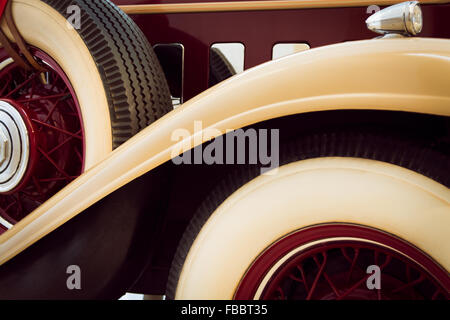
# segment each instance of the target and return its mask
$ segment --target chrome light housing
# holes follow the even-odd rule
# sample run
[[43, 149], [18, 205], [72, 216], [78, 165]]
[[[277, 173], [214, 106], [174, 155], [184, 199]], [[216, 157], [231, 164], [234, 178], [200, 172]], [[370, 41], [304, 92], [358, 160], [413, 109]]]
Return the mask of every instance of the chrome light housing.
[[415, 35], [421, 32], [423, 23], [422, 12], [418, 1], [408, 1], [391, 6], [379, 11], [368, 18], [366, 22], [368, 29], [377, 33], [384, 34], [394, 33], [408, 35]]

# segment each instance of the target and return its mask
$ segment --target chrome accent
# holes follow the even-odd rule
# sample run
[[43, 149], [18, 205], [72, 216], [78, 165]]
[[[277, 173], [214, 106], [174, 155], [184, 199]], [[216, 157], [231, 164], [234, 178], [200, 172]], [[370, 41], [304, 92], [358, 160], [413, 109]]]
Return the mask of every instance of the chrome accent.
[[5, 228], [10, 229], [14, 226], [13, 225], [0, 216], [0, 225], [3, 225]]
[[393, 33], [407, 35], [416, 35], [421, 32], [423, 23], [421, 10], [418, 1], [408, 1], [394, 5], [377, 12], [369, 17], [366, 21], [368, 29], [377, 33], [384, 34], [388, 34]]
[[9, 141], [6, 135], [1, 131], [0, 132], [0, 164], [1, 166], [6, 159], [6, 150]]
[[2, 69], [6, 67], [10, 64], [14, 62], [15, 61], [11, 58], [8, 58], [6, 59], [0, 63], [0, 70], [4, 70]]
[[27, 170], [29, 157], [29, 140], [27, 127], [21, 115], [12, 104], [6, 101], [0, 100], [0, 128], [1, 136], [5, 138], [2, 143], [3, 155], [4, 158], [0, 165], [0, 193], [8, 192], [14, 189], [22, 180]]

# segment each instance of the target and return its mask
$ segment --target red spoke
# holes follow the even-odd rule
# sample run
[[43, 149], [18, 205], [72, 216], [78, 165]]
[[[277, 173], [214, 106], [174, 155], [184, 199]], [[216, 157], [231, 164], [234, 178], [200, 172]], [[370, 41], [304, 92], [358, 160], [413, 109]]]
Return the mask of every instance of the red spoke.
[[14, 205], [18, 202], [17, 201], [15, 198], [14, 201], [7, 206], [4, 210], [6, 212]]
[[40, 179], [40, 182], [51, 182], [67, 180], [73, 180], [77, 178], [79, 176], [71, 176], [67, 177], [63, 177], [53, 178]]
[[55, 102], [51, 108], [47, 116], [46, 117], [43, 122], [45, 122], [46, 123], [50, 118], [58, 105], [58, 103], [62, 100], [59, 100]]
[[[339, 297], [339, 293], [337, 289], [334, 285], [329, 277], [326, 273], [327, 272], [323, 272], [323, 275], [329, 285], [337, 297]], [[320, 267], [320, 264], [316, 256], [313, 258], [317, 266]]]
[[422, 273], [418, 279], [417, 279], [402, 286], [392, 291], [394, 293], [399, 292], [407, 288], [414, 286], [419, 283], [426, 279], [425, 278]]
[[434, 293], [432, 297], [432, 300], [436, 300], [439, 295], [440, 295], [441, 292], [438, 288]]
[[11, 91], [5, 96], [6, 98], [9, 97], [16, 92], [22, 88], [30, 82], [36, 78], [37, 74], [38, 73], [34, 73], [30, 78], [26, 80], [21, 84], [15, 88], [15, 89]]
[[59, 98], [67, 96], [71, 96], [70, 95], [69, 93], [64, 93], [60, 94], [46, 96], [42, 96], [33, 98], [29, 98], [16, 101], [19, 103], [25, 103], [34, 101], [47, 100], [52, 99]]
[[338, 289], [335, 286], [328, 275], [326, 274], [328, 273], [324, 272], [323, 275], [329, 285], [335, 294], [337, 298], [338, 297], [340, 296], [339, 293]]
[[320, 276], [321, 276], [326, 264], [327, 258], [327, 256], [325, 252], [322, 252], [323, 257], [324, 259], [322, 264], [317, 274], [311, 287], [311, 289], [308, 293], [306, 300], [310, 300], [313, 294], [319, 280]]
[[83, 139], [82, 137], [78, 135], [65, 130], [49, 124], [35, 119], [32, 119], [32, 121], [41, 125], [58, 131], [68, 135], [73, 136], [73, 137], [81, 140]]
[[351, 262], [351, 266], [349, 272], [347, 276], [347, 283], [349, 283], [352, 274], [358, 258], [359, 254], [359, 249], [357, 248], [354, 249], [354, 255], [353, 259], [350, 259], [350, 257], [348, 257], [345, 251], [345, 248], [341, 248], [341, 251], [346, 259], [350, 262]]
[[35, 186], [38, 191], [38, 192], [42, 197], [43, 193], [43, 192], [38, 180], [37, 180], [35, 176], [33, 176], [32, 179]]
[[[406, 265], [406, 272], [407, 282], [410, 283], [411, 281], [411, 273], [410, 266], [408, 265]], [[412, 291], [411, 294], [411, 298], [414, 299], [415, 297], [414, 291]]]
[[[372, 275], [370, 274], [368, 274], [364, 277], [349, 289], [343, 294], [340, 296], [338, 300], [340, 300], [344, 298], [346, 296], [351, 293], [356, 289]], [[390, 262], [391, 260], [391, 256], [387, 256], [387, 257], [384, 263], [380, 267], [381, 272]]]
[[289, 276], [292, 279], [297, 282], [302, 283], [303, 283], [304, 287], [305, 287], [306, 291], [309, 291], [307, 283], [305, 278], [304, 271], [302, 267], [297, 265], [296, 268], [300, 273], [301, 277], [301, 278], [296, 277], [295, 275], [291, 273]]
[[29, 192], [22, 190], [21, 193], [30, 199], [34, 201], [39, 201], [41, 200], [40, 197], [37, 196], [29, 193]]
[[83, 160], [82, 156], [79, 151], [80, 150], [75, 149], [74, 150], [81, 163]]
[[380, 270], [382, 270], [391, 262], [392, 258], [391, 256], [386, 256], [385, 262], [380, 266]]
[[18, 204], [16, 212], [19, 217], [21, 213], [22, 211], [23, 213], [23, 208], [22, 204], [20, 200], [20, 193], [17, 193], [17, 204]]
[[11, 82], [12, 79], [10, 74], [7, 75], [8, 78], [6, 82], [6, 83], [1, 90], [0, 95], [3, 95], [5, 90], [10, 86]]
[[[48, 153], [50, 155], [55, 151], [59, 149], [65, 144], [72, 140], [75, 137], [71, 136], [67, 138], [62, 142], [46, 153]], [[77, 135], [81, 133], [81, 130], [79, 130], [79, 131], [75, 133]]]
[[289, 277], [290, 278], [295, 281], [301, 283], [303, 283], [303, 280], [299, 278], [292, 274], [290, 274]]
[[53, 159], [40, 148], [38, 146], [38, 151], [55, 167], [58, 171], [59, 172], [65, 176], [65, 177], [69, 178], [69, 175], [56, 164]]
[[303, 268], [302, 266], [297, 266], [297, 268], [300, 272], [303, 280], [303, 283], [305, 287], [306, 291], [309, 291], [308, 285], [306, 279]]
[[52, 79], [51, 78], [52, 86], [50, 90], [50, 91], [54, 91], [53, 90], [58, 82], [60, 81], [58, 80], [62, 80], [61, 79], [60, 77], [56, 77], [56, 79], [55, 81], [55, 76], [56, 76], [55, 73], [51, 72], [53, 73], [51, 73]]
[[364, 283], [371, 275], [372, 274], [368, 274], [360, 280], [358, 281], [351, 287], [340, 296], [337, 300], [341, 300], [351, 293]]

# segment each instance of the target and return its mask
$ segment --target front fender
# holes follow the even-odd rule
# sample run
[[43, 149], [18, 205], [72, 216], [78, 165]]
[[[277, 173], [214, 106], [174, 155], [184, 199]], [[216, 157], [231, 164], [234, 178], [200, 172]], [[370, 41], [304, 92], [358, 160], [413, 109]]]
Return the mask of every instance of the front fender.
[[[212, 137], [203, 138], [203, 130], [214, 128], [218, 134], [230, 129], [236, 129], [277, 117], [314, 111], [348, 109], [386, 110], [425, 113], [446, 116], [450, 116], [450, 41], [438, 39], [404, 38], [399, 39], [385, 39], [351, 42], [319, 48], [293, 55], [255, 67], [212, 88], [192, 99], [151, 125], [110, 154], [106, 159], [82, 175], [0, 237], [0, 264], [4, 263], [46, 235], [112, 192], [182, 152], [180, 146], [188, 143], [193, 147]], [[176, 129], [184, 129], [193, 133], [183, 141], [173, 141], [172, 134]], [[194, 131], [194, 121], [202, 121], [202, 131]]]

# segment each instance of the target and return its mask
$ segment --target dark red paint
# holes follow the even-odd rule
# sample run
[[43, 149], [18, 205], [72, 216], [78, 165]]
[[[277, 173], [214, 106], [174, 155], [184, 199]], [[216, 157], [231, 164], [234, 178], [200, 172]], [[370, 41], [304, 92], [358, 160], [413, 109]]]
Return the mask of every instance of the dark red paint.
[[[365, 21], [369, 15], [366, 11], [366, 7], [284, 10], [270, 11], [197, 13], [137, 15], [131, 16], [144, 32], [151, 44], [164, 43], [182, 43], [185, 47], [184, 100], [188, 100], [208, 88], [208, 73], [209, 47], [216, 42], [242, 42], [245, 46], [245, 69], [249, 68], [270, 60], [273, 44], [285, 42], [299, 42], [308, 43], [312, 48], [340, 42], [374, 38], [376, 34], [367, 30]], [[450, 4], [444, 5], [423, 5], [424, 27], [421, 36], [426, 37], [433, 37], [450, 38]], [[169, 0], [158, 1], [138, 0], [113, 0], [117, 5], [134, 4], [178, 3], [183, 1]], [[194, 2], [208, 2], [196, 0]]]
[[0, 18], [1, 18], [3, 14], [6, 7], [6, 5], [8, 1], [9, 0], [0, 0]]

